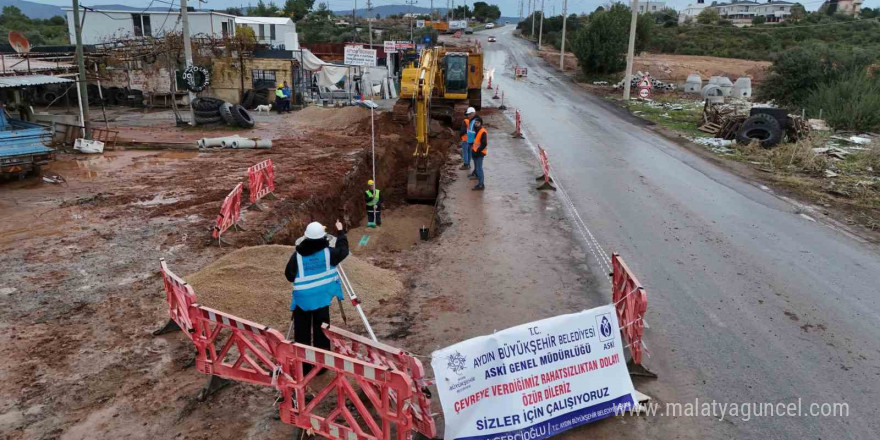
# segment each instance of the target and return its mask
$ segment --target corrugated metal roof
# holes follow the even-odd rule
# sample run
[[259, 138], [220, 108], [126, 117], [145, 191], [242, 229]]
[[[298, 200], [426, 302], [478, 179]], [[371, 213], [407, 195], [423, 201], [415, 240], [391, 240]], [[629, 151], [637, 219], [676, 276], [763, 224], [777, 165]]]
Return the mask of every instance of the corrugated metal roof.
[[0, 88], [19, 87], [26, 87], [50, 84], [71, 83], [75, 82], [70, 79], [61, 77], [45, 75], [26, 75], [22, 76], [18, 76], [0, 77]]
[[58, 61], [59, 57], [55, 57], [56, 60], [34, 58], [26, 59], [16, 54], [6, 54], [0, 56], [3, 60], [0, 60], [0, 69], [5, 73], [16, 73], [51, 70], [71, 70], [76, 67], [73, 63]]

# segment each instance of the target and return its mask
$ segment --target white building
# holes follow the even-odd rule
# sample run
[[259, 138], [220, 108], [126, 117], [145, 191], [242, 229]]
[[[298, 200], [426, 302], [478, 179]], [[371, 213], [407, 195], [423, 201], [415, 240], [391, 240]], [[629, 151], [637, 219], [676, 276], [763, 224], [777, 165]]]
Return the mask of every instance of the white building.
[[643, 2], [639, 2], [637, 7], [640, 14], [658, 12], [666, 8], [666, 1], [653, 1], [647, 0]]
[[757, 16], [764, 16], [767, 23], [777, 23], [787, 20], [791, 15], [791, 8], [796, 3], [778, 0], [768, 0], [762, 2], [747, 0], [735, 0], [729, 3], [722, 3], [714, 2], [710, 5], [706, 5], [703, 0], [698, 0], [697, 4], [690, 4], [679, 13], [679, 23], [683, 22], [688, 18], [694, 19], [706, 8], [715, 9], [719, 14], [721, 19], [730, 20], [735, 26], [747, 26], [752, 24], [752, 20]]
[[292, 19], [288, 17], [236, 17], [235, 22], [236, 26], [247, 26], [253, 29], [258, 43], [268, 45], [274, 48], [290, 50], [299, 50], [298, 41], [296, 35], [296, 26]]
[[[82, 23], [82, 44], [97, 44], [104, 43], [117, 38], [161, 37], [169, 33], [181, 31], [180, 11], [140, 11], [110, 10], [87, 10], [83, 8], [80, 12], [80, 19]], [[195, 11], [187, 13], [188, 17], [191, 36], [207, 35], [217, 38], [225, 36], [234, 35], [235, 15], [209, 11]], [[76, 41], [72, 8], [63, 8], [66, 12], [70, 41]]]

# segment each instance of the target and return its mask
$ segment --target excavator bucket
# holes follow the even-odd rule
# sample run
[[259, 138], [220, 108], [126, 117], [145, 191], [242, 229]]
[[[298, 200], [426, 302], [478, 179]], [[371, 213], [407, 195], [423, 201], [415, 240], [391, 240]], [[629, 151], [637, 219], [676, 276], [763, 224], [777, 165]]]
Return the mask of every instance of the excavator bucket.
[[423, 169], [413, 168], [408, 171], [407, 178], [406, 197], [408, 201], [415, 202], [431, 203], [435, 202], [438, 194], [439, 182], [439, 169], [435, 168], [427, 168]]

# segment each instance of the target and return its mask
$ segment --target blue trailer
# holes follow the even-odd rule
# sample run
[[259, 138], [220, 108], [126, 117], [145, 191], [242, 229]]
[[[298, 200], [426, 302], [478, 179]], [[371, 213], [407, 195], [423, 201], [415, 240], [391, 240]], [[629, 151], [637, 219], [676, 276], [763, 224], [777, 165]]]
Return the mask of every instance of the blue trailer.
[[54, 150], [48, 146], [52, 139], [53, 133], [50, 127], [11, 118], [5, 109], [0, 108], [0, 175], [16, 175], [23, 177], [31, 172], [38, 171], [39, 167], [48, 164], [54, 157]]

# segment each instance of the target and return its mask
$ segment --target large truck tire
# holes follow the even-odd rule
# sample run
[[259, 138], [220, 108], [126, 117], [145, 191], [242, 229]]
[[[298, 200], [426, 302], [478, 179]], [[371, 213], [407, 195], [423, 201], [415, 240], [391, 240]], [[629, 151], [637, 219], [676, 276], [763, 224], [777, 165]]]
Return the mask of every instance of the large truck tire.
[[236, 125], [237, 122], [232, 113], [232, 107], [233, 107], [230, 103], [226, 102], [219, 108], [219, 113], [224, 122], [229, 125]]
[[255, 122], [251, 115], [249, 113], [243, 106], [239, 105], [235, 105], [231, 107], [231, 112], [236, 124], [241, 127], [246, 128], [251, 128], [254, 126]]

